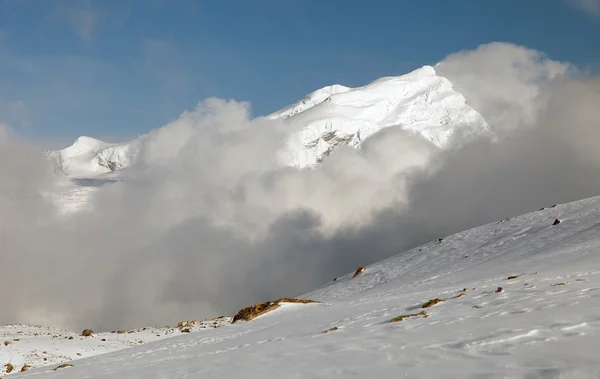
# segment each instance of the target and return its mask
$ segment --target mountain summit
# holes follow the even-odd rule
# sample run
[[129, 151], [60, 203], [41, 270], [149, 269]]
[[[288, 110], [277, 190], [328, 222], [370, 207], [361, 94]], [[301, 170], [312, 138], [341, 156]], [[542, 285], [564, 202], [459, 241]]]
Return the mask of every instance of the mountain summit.
[[300, 132], [291, 136], [283, 161], [290, 166], [303, 167], [316, 165], [340, 145], [348, 145], [358, 148], [364, 140], [384, 128], [397, 125], [408, 131], [417, 133], [441, 148], [447, 148], [456, 143], [464, 142], [476, 136], [491, 135], [491, 131], [482, 116], [468, 105], [464, 96], [454, 90], [452, 85], [448, 79], [436, 75], [435, 69], [429, 65], [402, 76], [381, 78], [363, 87], [350, 88], [337, 85], [325, 87], [310, 94], [300, 101], [268, 116], [272, 119], [282, 119], [305, 125]]

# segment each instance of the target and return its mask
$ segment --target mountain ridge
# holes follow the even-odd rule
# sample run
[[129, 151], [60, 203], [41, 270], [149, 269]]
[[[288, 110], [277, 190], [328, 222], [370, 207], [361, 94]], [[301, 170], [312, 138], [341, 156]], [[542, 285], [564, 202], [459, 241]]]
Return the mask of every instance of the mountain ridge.
[[[338, 147], [345, 145], [358, 149], [363, 141], [382, 129], [397, 125], [410, 132], [418, 134], [440, 148], [445, 148], [482, 136], [492, 136], [492, 132], [481, 115], [468, 105], [464, 96], [454, 90], [449, 80], [436, 74], [433, 66], [425, 66], [404, 75], [383, 77], [361, 87], [351, 88], [337, 84], [321, 88], [305, 96], [299, 101], [266, 116], [270, 120], [277, 120], [300, 127], [299, 131], [291, 134], [287, 142], [278, 153], [278, 160], [284, 166], [302, 168], [315, 166]], [[146, 134], [125, 143], [107, 143], [91, 137], [81, 136], [70, 146], [62, 150], [48, 151], [47, 156], [56, 162], [58, 172], [66, 176], [79, 177], [95, 176], [129, 167], [135, 163]]]

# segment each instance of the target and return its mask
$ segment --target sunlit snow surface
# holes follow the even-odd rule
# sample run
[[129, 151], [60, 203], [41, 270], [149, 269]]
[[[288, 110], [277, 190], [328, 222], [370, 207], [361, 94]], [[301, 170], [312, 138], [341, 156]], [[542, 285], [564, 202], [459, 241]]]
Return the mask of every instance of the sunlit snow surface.
[[[351, 273], [301, 297], [319, 300], [325, 303], [287, 305], [255, 320], [144, 344], [120, 351], [71, 362], [75, 366], [55, 373], [52, 366], [28, 370], [22, 377], [55, 378], [350, 378], [599, 378], [600, 371], [600, 198], [593, 198], [534, 212], [446, 237], [372, 265], [354, 279]], [[435, 298], [446, 300], [427, 310], [430, 317], [417, 317], [394, 323], [387, 322], [398, 315], [420, 312], [422, 303]], [[561, 224], [551, 226], [557, 217]], [[335, 326], [338, 330], [321, 333]], [[508, 280], [513, 274], [523, 276]], [[465, 296], [457, 297], [466, 288]]]

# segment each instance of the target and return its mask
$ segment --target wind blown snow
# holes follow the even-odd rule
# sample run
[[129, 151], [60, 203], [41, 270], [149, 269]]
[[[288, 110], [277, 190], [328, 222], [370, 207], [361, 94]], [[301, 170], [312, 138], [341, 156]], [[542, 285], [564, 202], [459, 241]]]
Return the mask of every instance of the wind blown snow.
[[306, 125], [265, 118], [251, 118], [249, 104], [211, 98], [173, 122], [148, 134], [136, 148], [137, 162], [119, 175], [97, 177], [81, 183], [96, 190], [90, 200], [93, 210], [58, 217], [49, 196], [65, 178], [52, 179], [44, 155], [9, 136], [4, 138], [0, 149], [2, 170], [1, 224], [3, 232], [3, 257], [9, 270], [0, 277], [0, 323], [38, 323], [77, 329], [85, 327], [101, 330], [165, 324], [177, 320], [229, 315], [246, 305], [282, 297], [291, 297], [311, 290], [337, 276], [428, 241], [478, 225], [555, 203], [596, 195], [600, 186], [600, 157], [592, 142], [598, 139], [600, 80], [577, 73], [568, 64], [552, 61], [540, 53], [519, 46], [495, 43], [448, 57], [434, 69], [447, 78], [475, 110], [481, 113], [499, 140], [480, 139], [446, 151], [400, 125], [387, 127], [362, 142], [359, 150], [341, 145], [318, 166], [305, 170], [281, 166], [276, 155], [292, 134]]

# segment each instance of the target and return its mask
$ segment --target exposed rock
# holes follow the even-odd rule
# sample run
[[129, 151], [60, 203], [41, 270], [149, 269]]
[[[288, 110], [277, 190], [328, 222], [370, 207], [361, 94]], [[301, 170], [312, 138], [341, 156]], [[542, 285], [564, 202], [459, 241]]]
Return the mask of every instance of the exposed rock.
[[503, 291], [503, 288], [502, 287], [498, 287], [496, 291], [494, 292], [499, 293]]
[[90, 329], [86, 329], [82, 331], [81, 336], [86, 337], [87, 337], [95, 335], [95, 333]]
[[554, 226], [559, 224], [562, 222], [558, 219], [555, 219], [554, 223], [551, 225]]
[[518, 274], [520, 275], [515, 275], [509, 276], [508, 275], [507, 280], [511, 280], [516, 279], [522, 276], [524, 274]]
[[73, 365], [72, 364], [64, 363], [65, 364], [61, 364], [54, 368], [54, 371], [56, 371], [67, 368], [73, 367]]
[[435, 299], [430, 300], [421, 306], [423, 307], [421, 308], [428, 308], [433, 306], [439, 303], [444, 302], [444, 300], [437, 298]]
[[427, 312], [424, 310], [418, 313], [401, 315], [394, 318], [389, 321], [390, 322], [399, 322], [411, 317], [416, 317], [420, 316], [427, 317], [429, 316]]
[[322, 332], [320, 333], [324, 334], [327, 333], [331, 331], [335, 331], [338, 330], [338, 327], [333, 327], [329, 329]]
[[27, 364], [24, 364], [21, 369], [20, 371], [23, 372], [27, 371], [31, 366]]
[[355, 272], [352, 278], [354, 278], [360, 274], [365, 271], [366, 268], [363, 266], [362, 266], [358, 268]]
[[305, 304], [310, 303], [320, 303], [320, 302], [311, 300], [291, 298], [283, 298], [278, 300], [254, 305], [243, 309], [238, 312], [234, 317], [231, 324], [233, 324], [241, 320], [250, 321], [256, 318], [280, 307], [280, 303], [301, 303]]
[[14, 366], [10, 363], [6, 363], [8, 364], [5, 364], [5, 371], [7, 374], [12, 372], [14, 370]]

